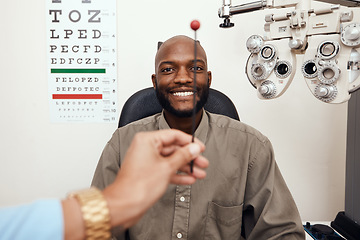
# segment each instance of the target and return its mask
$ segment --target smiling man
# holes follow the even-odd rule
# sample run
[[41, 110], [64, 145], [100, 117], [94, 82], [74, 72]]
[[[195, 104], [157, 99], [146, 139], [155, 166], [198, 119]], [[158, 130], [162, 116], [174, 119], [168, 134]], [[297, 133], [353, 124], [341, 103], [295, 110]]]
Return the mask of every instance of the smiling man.
[[[174, 128], [190, 134], [192, 129], [193, 95], [194, 74], [196, 74], [196, 129], [195, 136], [207, 146], [203, 154], [210, 162], [206, 179], [197, 182], [191, 186], [170, 185], [165, 194], [145, 215], [136, 225], [124, 232], [116, 234], [118, 239], [145, 240], [168, 240], [172, 239], [205, 240], [271, 239], [304, 239], [304, 232], [297, 208], [276, 164], [273, 150], [270, 141], [258, 131], [245, 124], [225, 116], [210, 113], [202, 109], [207, 99], [212, 77], [207, 68], [207, 60], [205, 50], [197, 43], [197, 59], [194, 59], [194, 40], [185, 36], [176, 36], [162, 43], [155, 57], [155, 73], [151, 77], [158, 98], [163, 108], [163, 112], [129, 124], [116, 130], [103, 152], [94, 175], [92, 185], [102, 189], [113, 182], [117, 173], [121, 167], [124, 155], [134, 135], [138, 132]], [[194, 175], [199, 170], [194, 168]], [[184, 171], [191, 172], [190, 167]]]
[[194, 72], [196, 72], [197, 79], [196, 94], [196, 120], [197, 126], [200, 121], [202, 114], [201, 110], [207, 101], [211, 79], [211, 72], [207, 70], [207, 60], [205, 51], [197, 41], [197, 54], [196, 65], [194, 58], [194, 41], [184, 36], [178, 36], [170, 39], [161, 45], [155, 57], [155, 74], [152, 75], [152, 80], [158, 99], [164, 110], [164, 114], [167, 121], [172, 128], [175, 128], [191, 134], [191, 118], [193, 111], [193, 82]]

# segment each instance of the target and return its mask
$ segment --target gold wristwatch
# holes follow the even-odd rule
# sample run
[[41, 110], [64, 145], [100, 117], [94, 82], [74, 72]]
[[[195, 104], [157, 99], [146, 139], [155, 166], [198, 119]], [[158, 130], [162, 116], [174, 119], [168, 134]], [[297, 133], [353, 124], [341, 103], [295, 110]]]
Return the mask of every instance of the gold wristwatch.
[[87, 240], [101, 240], [110, 239], [111, 235], [110, 228], [111, 230], [110, 219], [110, 214], [108, 206], [106, 201], [102, 193], [99, 189], [92, 187], [92, 188], [76, 192], [69, 195], [69, 197], [73, 197], [77, 199], [81, 207], [83, 218], [85, 225], [85, 235]]

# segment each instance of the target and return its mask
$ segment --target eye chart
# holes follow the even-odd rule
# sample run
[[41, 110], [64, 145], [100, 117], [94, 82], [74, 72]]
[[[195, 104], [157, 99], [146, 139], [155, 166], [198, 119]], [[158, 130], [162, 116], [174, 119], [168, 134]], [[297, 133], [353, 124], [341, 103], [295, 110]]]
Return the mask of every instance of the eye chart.
[[116, 0], [47, 0], [46, 18], [47, 24], [47, 40], [48, 82], [50, 117], [51, 122], [59, 123], [72, 122], [91, 122], [96, 123], [105, 122], [114, 123], [118, 116], [117, 109], [117, 85], [116, 30]]

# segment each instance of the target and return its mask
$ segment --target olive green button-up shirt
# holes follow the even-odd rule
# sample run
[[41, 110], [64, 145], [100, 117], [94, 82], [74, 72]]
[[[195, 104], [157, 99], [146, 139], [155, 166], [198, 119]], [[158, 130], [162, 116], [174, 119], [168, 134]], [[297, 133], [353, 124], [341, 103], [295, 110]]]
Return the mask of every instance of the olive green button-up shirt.
[[[296, 205], [276, 164], [272, 147], [270, 141], [258, 131], [248, 125], [221, 115], [214, 114], [204, 111], [202, 119], [194, 135], [206, 145], [206, 149], [203, 155], [209, 160], [210, 164], [207, 170], [207, 177], [190, 186], [180, 186], [170, 185], [164, 195], [145, 215], [136, 225], [130, 228], [128, 234], [131, 240], [176, 240], [180, 239], [195, 240], [223, 240], [252, 239], [256, 240], [265, 239], [305, 239], [303, 228]], [[134, 122], [116, 130], [104, 149], [93, 178], [92, 185], [102, 189], [113, 182], [135, 133], [142, 131], [151, 131], [170, 128], [169, 127], [162, 113]], [[117, 239], [126, 239], [125, 234], [120, 234]]]

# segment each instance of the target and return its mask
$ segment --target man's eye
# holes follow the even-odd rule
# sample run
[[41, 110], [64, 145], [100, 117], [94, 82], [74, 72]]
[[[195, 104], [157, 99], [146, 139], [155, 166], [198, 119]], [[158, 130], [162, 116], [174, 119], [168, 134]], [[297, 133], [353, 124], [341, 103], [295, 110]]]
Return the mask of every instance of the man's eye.
[[[202, 67], [198, 66], [196, 66], [196, 72], [197, 71], [201, 71], [204, 69]], [[194, 71], [195, 67], [195, 66], [194, 66], [189, 69], [192, 71]]]
[[173, 71], [173, 69], [171, 68], [165, 68], [160, 71], [165, 73]]

